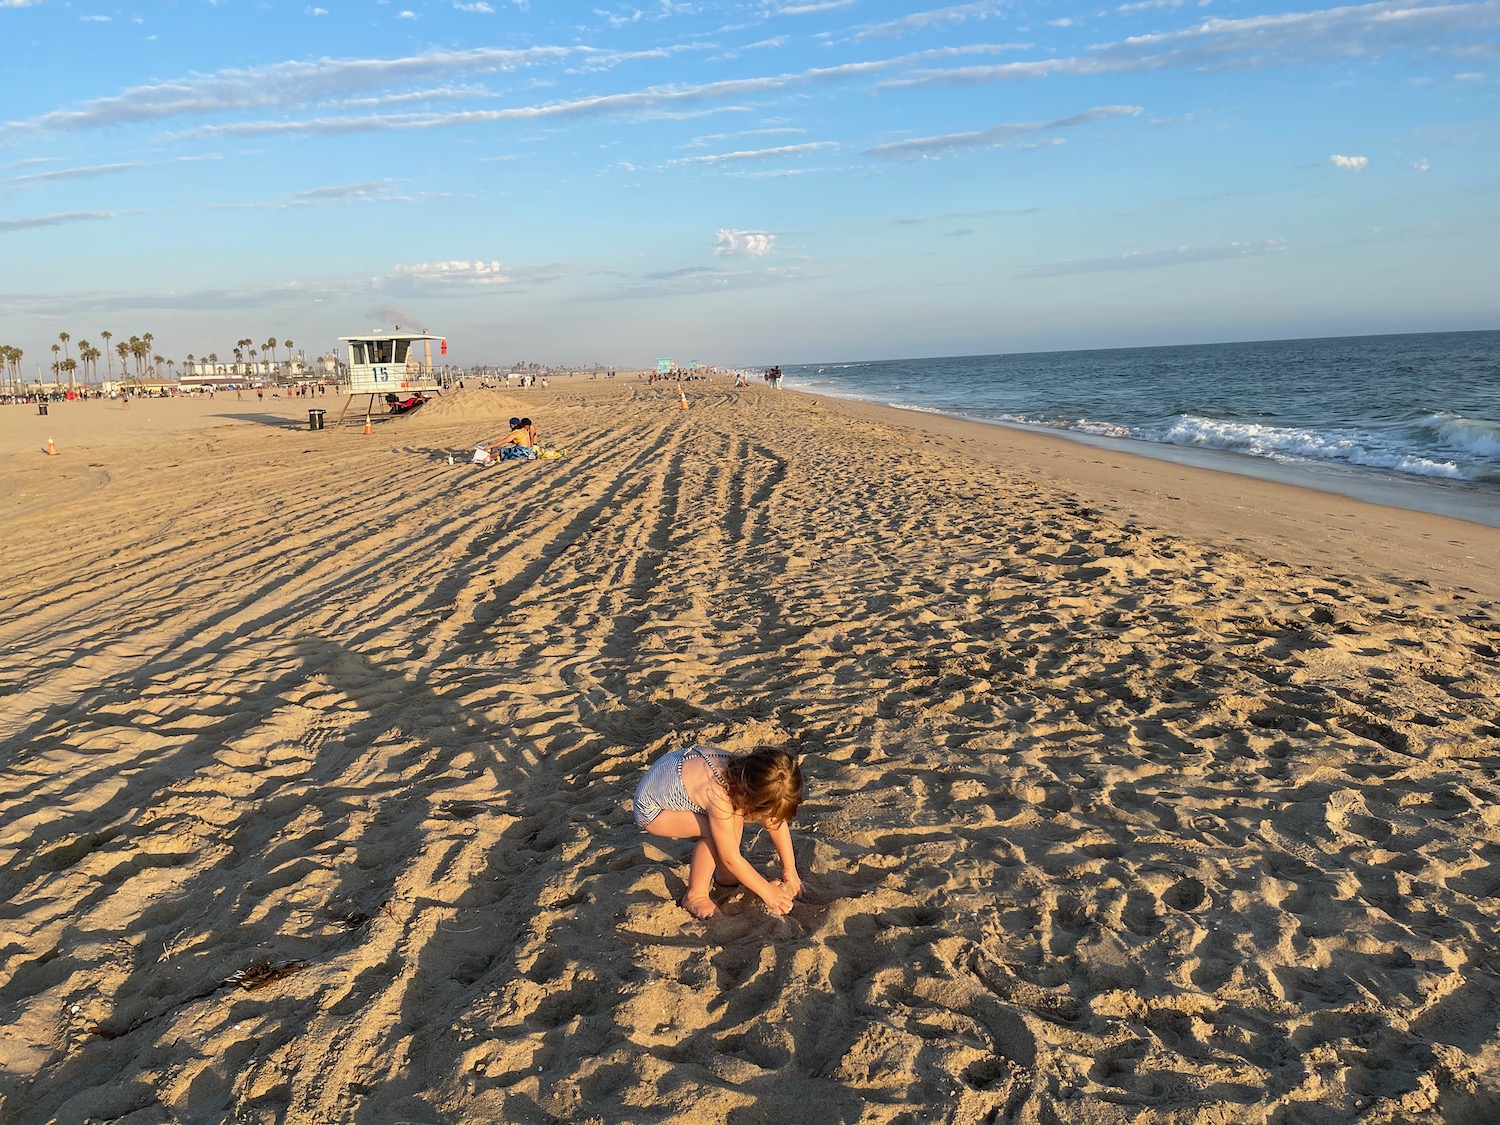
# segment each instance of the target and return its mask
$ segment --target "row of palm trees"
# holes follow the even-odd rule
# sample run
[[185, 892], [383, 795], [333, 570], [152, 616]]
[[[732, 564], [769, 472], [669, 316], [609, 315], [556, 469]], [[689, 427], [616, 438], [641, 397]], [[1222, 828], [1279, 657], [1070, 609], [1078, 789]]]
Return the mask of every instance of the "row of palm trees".
[[[237, 340], [233, 350], [234, 358], [233, 374], [239, 374], [242, 368], [248, 373], [256, 371], [256, 363], [262, 353], [250, 337]], [[294, 342], [290, 339], [279, 341], [272, 336], [260, 346], [270, 357], [271, 361], [279, 367], [282, 362], [275, 352], [279, 348], [286, 348], [288, 363], [291, 359]], [[216, 373], [219, 365], [219, 354], [215, 352], [199, 358], [190, 352], [186, 357], [187, 371], [196, 371], [195, 364], [200, 362], [209, 364]]]
[[[104, 345], [103, 351], [84, 338], [77, 341], [78, 358], [74, 359], [70, 346], [73, 337], [66, 330], [58, 334], [58, 342], [49, 346], [53, 356], [51, 367], [54, 385], [66, 377], [70, 387], [74, 386], [80, 371], [85, 382], [98, 381], [97, 359], [106, 358], [108, 380], [114, 381], [113, 360], [117, 355], [121, 364], [121, 381], [132, 381], [138, 382], [158, 376], [164, 366], [175, 376], [176, 362], [153, 351], [154, 335], [149, 332], [116, 343], [111, 350], [112, 333], [106, 330], [99, 333]], [[233, 350], [234, 360], [233, 374], [253, 373], [262, 347], [279, 368], [281, 361], [276, 354], [278, 348], [285, 348], [290, 362], [294, 342], [290, 339], [279, 341], [273, 337], [260, 346], [251, 338], [238, 339]], [[23, 349], [10, 345], [0, 345], [0, 360], [11, 383], [24, 382], [22, 370]], [[190, 353], [186, 356], [186, 372], [193, 372], [201, 359]], [[200, 358], [218, 371], [219, 354], [215, 352]]]

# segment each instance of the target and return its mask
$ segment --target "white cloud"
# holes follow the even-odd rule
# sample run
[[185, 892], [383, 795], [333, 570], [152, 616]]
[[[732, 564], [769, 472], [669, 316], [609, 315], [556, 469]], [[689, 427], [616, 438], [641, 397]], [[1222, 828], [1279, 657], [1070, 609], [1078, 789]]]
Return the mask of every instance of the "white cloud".
[[774, 10], [772, 14], [777, 15], [796, 15], [809, 14], [840, 9], [853, 6], [859, 0], [820, 0], [820, 2], [785, 5]]
[[727, 153], [675, 159], [668, 162], [669, 166], [676, 166], [694, 164], [714, 164], [776, 158], [802, 155], [816, 151], [840, 147], [836, 142], [820, 141], [756, 150], [746, 150]]
[[144, 166], [142, 162], [126, 162], [104, 165], [56, 170], [40, 173], [34, 173], [10, 178], [7, 182], [12, 184], [69, 179], [86, 178], [109, 175], [140, 168]]
[[[128, 89], [118, 96], [92, 100], [77, 108], [50, 112], [29, 120], [0, 123], [0, 137], [21, 132], [66, 131], [257, 108], [293, 109], [364, 89], [460, 73], [509, 72], [590, 53], [581, 48], [544, 46], [515, 50], [495, 48], [433, 52], [393, 59], [358, 59], [291, 62], [163, 81]], [[914, 63], [1002, 51], [1004, 47], [980, 44], [932, 49], [886, 59], [809, 69], [801, 72], [712, 82], [694, 86], [662, 85], [629, 92], [494, 110], [471, 110], [450, 114], [421, 114], [252, 121], [205, 127], [178, 136], [261, 135], [290, 133], [335, 134], [434, 128], [617, 113], [662, 114], [667, 107], [770, 93], [867, 76]], [[744, 111], [740, 106], [720, 107], [699, 112]]]
[[60, 225], [74, 222], [107, 219], [135, 212], [66, 212], [47, 215], [17, 218], [0, 218], [0, 233]]
[[774, 248], [776, 235], [768, 232], [720, 229], [716, 235], [713, 253], [720, 256], [743, 256], [758, 257], [770, 254]]
[[417, 19], [416, 14], [410, 10], [404, 10], [399, 13], [397, 18], [404, 19]]
[[1419, 172], [1424, 172], [1428, 171], [1430, 166], [1428, 161], [1425, 157], [1412, 164], [1413, 169]]
[[1457, 56], [1472, 48], [1473, 33], [1495, 27], [1500, 10], [1496, 0], [1431, 5], [1379, 0], [1373, 3], [1340, 6], [1317, 11], [1281, 13], [1236, 19], [1210, 18], [1183, 29], [1137, 36], [1097, 46], [1085, 55], [952, 69], [883, 82], [884, 89], [934, 85], [960, 86], [1060, 75], [1081, 76], [1152, 72], [1173, 69], [1213, 71], [1258, 67], [1328, 64], [1331, 60], [1379, 57], [1398, 50], [1427, 51], [1445, 48]]
[[420, 280], [450, 286], [486, 286], [506, 284], [512, 280], [498, 260], [455, 261], [398, 265], [392, 270], [391, 277]]
[[998, 0], [980, 0], [980, 2], [967, 3], [912, 14], [895, 20], [863, 27], [852, 36], [853, 41], [858, 42], [876, 38], [894, 38], [972, 19], [984, 19], [999, 12], [1001, 6]]
[[650, 274], [628, 281], [615, 291], [579, 298], [583, 300], [644, 299], [670, 299], [686, 295], [699, 296], [808, 280], [815, 276], [804, 268], [781, 268], [762, 266], [754, 269], [721, 269], [709, 267], [691, 267]]
[[1368, 158], [1364, 156], [1348, 156], [1335, 154], [1329, 157], [1328, 162], [1335, 167], [1357, 172], [1364, 170], [1368, 164]]
[[1044, 264], [1032, 267], [1022, 273], [1022, 277], [1051, 277], [1085, 273], [1169, 267], [1183, 264], [1251, 257], [1282, 252], [1289, 248], [1285, 239], [1272, 239], [1258, 243], [1233, 243], [1218, 246], [1178, 247], [1163, 251], [1135, 252], [1109, 257]]
[[319, 16], [324, 16], [328, 14], [328, 10], [320, 7], [311, 7], [306, 9], [304, 14], [316, 17]]
[[495, 10], [491, 5], [481, 0], [471, 3], [455, 2], [454, 5], [455, 10], [466, 12], [484, 14], [493, 14]]
[[1000, 124], [984, 130], [925, 137], [875, 146], [865, 151], [863, 155], [891, 159], [931, 157], [955, 150], [992, 147], [1033, 134], [1074, 127], [1117, 116], [1135, 116], [1142, 112], [1141, 107], [1117, 105], [1096, 107], [1055, 121]]
[[0, 8], [21, 8], [35, 6], [45, 1], [43, 0], [0, 0]]

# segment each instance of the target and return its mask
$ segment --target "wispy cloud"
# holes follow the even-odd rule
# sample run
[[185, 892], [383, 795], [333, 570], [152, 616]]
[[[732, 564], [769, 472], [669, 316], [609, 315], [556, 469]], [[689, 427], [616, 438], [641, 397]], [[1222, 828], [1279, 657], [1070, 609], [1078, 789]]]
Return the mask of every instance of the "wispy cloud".
[[1500, 2], [1484, 0], [1468, 3], [1424, 5], [1384, 0], [1371, 4], [1233, 19], [1209, 19], [1184, 29], [1132, 37], [1098, 46], [1083, 55], [950, 69], [883, 81], [882, 89], [932, 85], [961, 86], [1060, 75], [1089, 76], [1185, 68], [1205, 71], [1327, 63], [1330, 59], [1376, 57], [1396, 50], [1429, 51], [1446, 47], [1456, 54], [1468, 48], [1465, 37], [1475, 31], [1500, 25]]
[[[116, 174], [152, 166], [206, 161], [222, 159], [218, 153], [205, 153], [194, 155], [180, 156], [157, 162], [122, 162], [103, 165], [54, 170], [43, 173], [34, 173], [10, 178], [4, 182], [10, 184], [21, 184], [76, 179], [85, 179]], [[48, 162], [39, 160], [25, 163], [39, 163]]]
[[585, 301], [628, 299], [673, 299], [689, 296], [695, 297], [809, 280], [815, 275], [805, 269], [769, 267], [737, 270], [711, 267], [689, 267], [654, 273], [623, 283], [619, 288], [578, 298]]
[[853, 7], [859, 0], [817, 0], [817, 2], [783, 4], [774, 6], [771, 14], [778, 15], [805, 15]]
[[108, 219], [138, 212], [105, 211], [71, 212], [8, 219], [0, 218], [0, 233], [6, 233], [73, 223]]
[[805, 155], [812, 152], [839, 148], [838, 142], [826, 141], [818, 141], [801, 144], [754, 150], [747, 150], [718, 154], [679, 158], [667, 162], [669, 166], [728, 163], [779, 158]]
[[1139, 106], [1101, 106], [1055, 121], [1000, 124], [984, 130], [918, 138], [876, 146], [866, 150], [863, 155], [891, 159], [922, 158], [936, 156], [953, 150], [992, 147], [1030, 135], [1075, 127], [1122, 115], [1133, 116], [1143, 112]]
[[911, 216], [898, 218], [891, 220], [893, 225], [916, 225], [934, 221], [946, 221], [956, 219], [973, 219], [1032, 214], [1041, 211], [1040, 206], [1015, 209], [992, 209], [977, 211], [951, 211], [929, 216]]
[[684, 147], [691, 148], [700, 148], [735, 137], [752, 136], [796, 134], [805, 133], [805, 129], [787, 126], [778, 126], [767, 128], [741, 130], [730, 133], [719, 133], [700, 136], [692, 138]]
[[123, 162], [104, 165], [55, 170], [12, 177], [5, 182], [12, 184], [17, 184], [87, 178], [111, 175], [140, 168], [146, 166], [141, 162]]
[[880, 38], [894, 38], [976, 19], [985, 19], [1000, 12], [1002, 6], [999, 0], [978, 0], [978, 2], [966, 3], [915, 13], [895, 20], [863, 26], [853, 33], [850, 40], [857, 42]]
[[776, 235], [770, 232], [721, 229], [716, 234], [713, 252], [718, 256], [737, 256], [760, 257], [770, 254], [774, 248]]
[[1256, 243], [1233, 243], [1216, 246], [1182, 247], [1154, 252], [1133, 252], [1116, 256], [1041, 264], [1023, 271], [1020, 276], [1024, 278], [1056, 277], [1076, 274], [1162, 268], [1199, 262], [1255, 257], [1282, 252], [1290, 248], [1283, 238]]
[[248, 210], [261, 209], [284, 210], [323, 205], [407, 202], [445, 198], [440, 194], [404, 194], [393, 190], [393, 181], [373, 181], [357, 184], [329, 186], [302, 191], [280, 200], [260, 202], [216, 204], [214, 210]]
[[488, 48], [430, 53], [395, 59], [320, 60], [315, 62], [288, 62], [265, 67], [230, 70], [136, 87], [116, 96], [88, 101], [78, 108], [54, 111], [23, 122], [9, 122], [0, 131], [67, 131], [250, 109], [285, 108], [314, 104], [323, 99], [348, 96], [355, 91], [449, 75], [512, 71], [568, 57], [568, 48], [538, 47], [521, 50]]
[[399, 279], [413, 279], [436, 284], [445, 287], [489, 287], [511, 283], [511, 277], [498, 260], [456, 260], [431, 263], [422, 263], [396, 266], [391, 272], [391, 277]]
[[[511, 72], [581, 56], [613, 63], [658, 52], [599, 52], [584, 48], [542, 46], [521, 50], [485, 49], [434, 52], [396, 59], [330, 60], [285, 63], [172, 80], [131, 89], [119, 95], [0, 126], [0, 135], [30, 132], [67, 131], [258, 109], [295, 110], [352, 97], [362, 91], [458, 74]], [[683, 85], [670, 84], [533, 105], [439, 113], [350, 117], [333, 116], [236, 122], [188, 130], [178, 136], [251, 136], [293, 133], [331, 134], [423, 129], [566, 117], [677, 112], [723, 100], [756, 96], [878, 75], [888, 70], [1007, 50], [994, 44], [968, 44], [788, 73]]]

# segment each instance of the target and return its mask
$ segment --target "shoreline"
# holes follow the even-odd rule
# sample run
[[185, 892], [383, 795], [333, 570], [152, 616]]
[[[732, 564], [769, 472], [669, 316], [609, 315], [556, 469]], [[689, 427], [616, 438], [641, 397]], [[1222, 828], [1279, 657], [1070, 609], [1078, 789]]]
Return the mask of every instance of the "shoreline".
[[1059, 438], [1084, 445], [1208, 471], [1249, 477], [1338, 495], [1380, 506], [1441, 516], [1500, 529], [1500, 488], [1439, 477], [1420, 477], [1332, 462], [1284, 461], [1227, 450], [1116, 437], [1037, 425], [973, 417], [961, 413], [830, 394], [789, 386], [801, 394], [875, 406]]
[[1143, 521], [1214, 544], [1259, 547], [1265, 555], [1330, 566], [1344, 559], [1358, 561], [1388, 575], [1450, 583], [1486, 597], [1500, 597], [1500, 527], [1441, 514], [1381, 504], [1288, 481], [1185, 464], [1109, 444], [1078, 441], [1062, 433], [961, 418], [957, 416], [787, 389], [779, 393], [835, 403], [834, 407], [956, 444], [963, 454], [1002, 460], [1014, 451], [1035, 471], [1066, 482], [1092, 502], [1126, 519]]

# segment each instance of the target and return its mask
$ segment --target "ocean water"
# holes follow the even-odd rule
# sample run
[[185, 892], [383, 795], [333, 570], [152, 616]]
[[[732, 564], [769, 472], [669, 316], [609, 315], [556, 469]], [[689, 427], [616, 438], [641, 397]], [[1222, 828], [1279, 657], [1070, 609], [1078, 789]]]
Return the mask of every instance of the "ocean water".
[[1434, 511], [1500, 526], [1500, 330], [861, 362], [838, 362], [784, 367], [786, 387], [1004, 424], [1057, 431], [1093, 443], [1336, 491], [1383, 503]]

